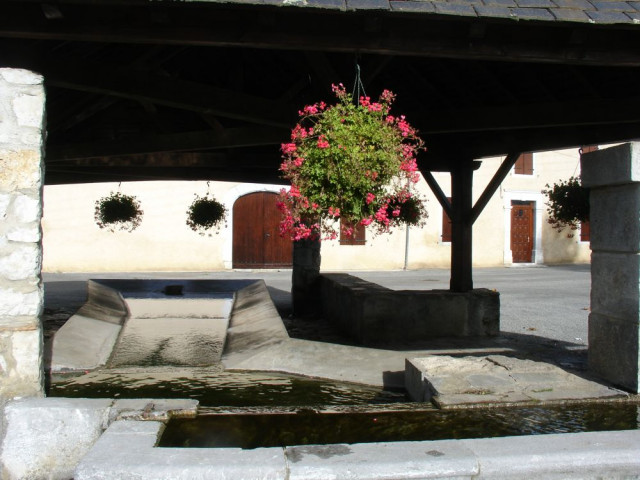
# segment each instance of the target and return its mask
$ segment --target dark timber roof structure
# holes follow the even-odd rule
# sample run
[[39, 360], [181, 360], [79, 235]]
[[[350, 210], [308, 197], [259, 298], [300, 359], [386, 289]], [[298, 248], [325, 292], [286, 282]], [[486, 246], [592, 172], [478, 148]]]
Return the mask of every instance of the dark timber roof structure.
[[331, 99], [330, 84], [340, 82], [351, 88], [358, 62], [367, 93], [375, 98], [386, 87], [398, 94], [395, 111], [404, 114], [422, 133], [428, 149], [419, 160], [422, 170], [450, 170], [459, 162], [494, 155], [629, 140], [640, 136], [640, 1], [526, 0], [391, 1], [385, 0], [250, 0], [224, 1], [58, 0], [54, 1], [4, 0], [0, 5], [0, 66], [29, 68], [44, 75], [47, 92], [48, 134], [46, 160], [46, 183], [65, 183], [145, 179], [213, 179], [278, 183], [279, 144], [287, 139], [298, 109], [307, 102]]

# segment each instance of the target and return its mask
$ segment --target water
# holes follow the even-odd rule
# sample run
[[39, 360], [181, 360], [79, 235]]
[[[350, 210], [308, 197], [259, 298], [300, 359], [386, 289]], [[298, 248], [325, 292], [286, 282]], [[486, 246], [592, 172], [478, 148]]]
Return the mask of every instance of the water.
[[208, 368], [147, 368], [115, 369], [90, 372], [80, 375], [52, 375], [48, 391], [48, 396], [90, 398], [192, 398], [200, 401], [200, 407], [307, 406], [388, 404], [407, 401], [405, 393], [384, 390], [376, 387], [312, 379], [288, 375], [252, 372], [231, 372]]
[[162, 447], [221, 447], [250, 448], [314, 444], [413, 441], [633, 429], [640, 429], [640, 406], [634, 403], [608, 402], [559, 406], [540, 406], [439, 410], [426, 403], [409, 403], [405, 393], [367, 386], [270, 373], [220, 371], [209, 368], [156, 368], [148, 367], [97, 371], [79, 375], [57, 375], [52, 377], [48, 396], [108, 398], [193, 398], [200, 401], [199, 415], [194, 419], [172, 419], [159, 442]]
[[272, 414], [241, 414], [201, 415], [194, 419], [175, 419], [170, 421], [159, 443], [159, 447], [210, 447], [225, 448], [230, 447], [248, 449], [266, 447], [320, 444], [415, 441], [472, 438], [594, 431], [636, 429], [640, 427], [640, 406], [633, 404], [586, 404], [567, 407], [518, 407], [491, 409], [440, 410], [359, 412], [349, 413], [323, 413], [304, 408], [296, 413]]

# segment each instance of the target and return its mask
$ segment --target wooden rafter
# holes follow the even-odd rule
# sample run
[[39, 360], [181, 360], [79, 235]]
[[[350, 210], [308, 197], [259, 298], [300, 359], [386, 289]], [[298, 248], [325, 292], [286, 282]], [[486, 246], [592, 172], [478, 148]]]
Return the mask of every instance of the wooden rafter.
[[640, 97], [626, 97], [620, 99], [594, 100], [587, 103], [583, 101], [561, 101], [548, 103], [522, 104], [501, 107], [485, 108], [451, 109], [443, 111], [432, 111], [418, 124], [422, 133], [429, 134], [465, 133], [472, 132], [492, 132], [503, 130], [531, 129], [553, 127], [553, 128], [630, 123], [640, 122]]
[[186, 110], [267, 125], [283, 127], [289, 126], [295, 114], [295, 109], [279, 101], [270, 100], [226, 89], [194, 82], [154, 75], [147, 72], [134, 70], [117, 66], [108, 67], [102, 64], [84, 62], [81, 66], [73, 62], [56, 61], [55, 64], [41, 64], [40, 69], [45, 75], [47, 85], [145, 102]]
[[248, 127], [215, 131], [205, 131], [149, 136], [125, 142], [95, 142], [84, 144], [52, 146], [47, 149], [47, 159], [48, 163], [65, 160], [99, 157], [107, 157], [156, 153], [161, 152], [173, 152], [259, 146], [268, 145], [277, 145], [288, 139], [289, 130], [271, 127]]

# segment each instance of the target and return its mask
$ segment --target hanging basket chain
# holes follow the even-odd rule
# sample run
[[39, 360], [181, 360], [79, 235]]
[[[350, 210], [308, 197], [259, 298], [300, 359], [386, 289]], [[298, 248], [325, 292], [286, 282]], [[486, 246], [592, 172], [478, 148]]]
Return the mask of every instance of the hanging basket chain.
[[360, 65], [356, 62], [355, 66], [356, 70], [356, 76], [354, 82], [354, 86], [352, 94], [352, 97], [354, 104], [359, 105], [360, 103], [360, 98], [367, 95], [366, 94], [361, 78], [361, 72]]

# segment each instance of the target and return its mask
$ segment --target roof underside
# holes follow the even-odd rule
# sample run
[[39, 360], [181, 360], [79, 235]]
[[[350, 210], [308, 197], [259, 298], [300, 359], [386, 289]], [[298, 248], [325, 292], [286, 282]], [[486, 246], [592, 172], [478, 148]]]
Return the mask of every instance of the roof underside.
[[630, 140], [640, 137], [640, 26], [636, 24], [640, 2], [588, 2], [580, 0], [509, 0], [454, 2], [361, 1], [319, 0], [296, 6], [201, 2], [76, 1], [53, 4], [26, 1], [2, 3], [0, 10], [0, 66], [28, 68], [43, 73], [47, 92], [47, 126], [46, 183], [67, 183], [153, 179], [211, 179], [262, 182], [278, 182], [279, 144], [287, 140], [298, 110], [306, 103], [331, 99], [331, 82], [353, 87], [356, 61], [360, 65], [366, 92], [374, 98], [386, 87], [398, 95], [394, 108], [419, 129], [429, 150], [420, 157], [421, 169], [448, 170], [461, 161], [495, 155]]

